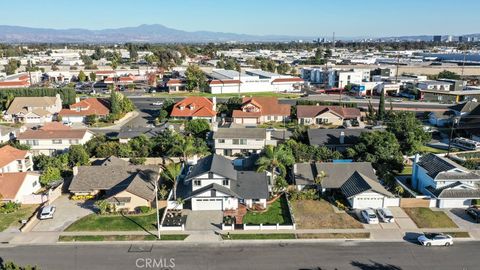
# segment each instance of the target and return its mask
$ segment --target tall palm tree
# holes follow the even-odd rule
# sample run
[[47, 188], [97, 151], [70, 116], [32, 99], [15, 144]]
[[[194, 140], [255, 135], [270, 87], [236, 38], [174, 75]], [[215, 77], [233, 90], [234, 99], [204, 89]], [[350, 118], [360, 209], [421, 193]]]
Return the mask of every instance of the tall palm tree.
[[258, 166], [257, 170], [258, 172], [265, 171], [270, 171], [272, 175], [273, 180], [275, 173], [276, 170], [279, 170], [282, 176], [285, 177], [286, 171], [287, 166], [291, 166], [295, 161], [295, 160], [291, 152], [284, 145], [280, 145], [276, 147], [269, 145], [265, 147], [265, 148], [261, 157], [257, 160], [256, 165]]
[[165, 166], [163, 166], [163, 169], [161, 175], [162, 178], [173, 183], [173, 199], [176, 200], [177, 180], [181, 173], [182, 167], [181, 163], [175, 163], [173, 162]]
[[175, 143], [172, 147], [168, 152], [169, 155], [181, 157], [183, 162], [186, 164], [188, 158], [196, 152], [196, 147], [195, 149], [193, 138], [189, 136], [180, 139], [176, 145]]

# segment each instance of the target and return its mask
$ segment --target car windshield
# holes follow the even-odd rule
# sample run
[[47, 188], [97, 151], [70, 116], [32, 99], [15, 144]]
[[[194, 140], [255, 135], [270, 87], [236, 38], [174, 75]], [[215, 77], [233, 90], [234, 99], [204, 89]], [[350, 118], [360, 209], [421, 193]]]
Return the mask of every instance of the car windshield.
[[374, 219], [372, 218], [377, 218], [376, 215], [373, 214], [369, 214], [369, 218]]

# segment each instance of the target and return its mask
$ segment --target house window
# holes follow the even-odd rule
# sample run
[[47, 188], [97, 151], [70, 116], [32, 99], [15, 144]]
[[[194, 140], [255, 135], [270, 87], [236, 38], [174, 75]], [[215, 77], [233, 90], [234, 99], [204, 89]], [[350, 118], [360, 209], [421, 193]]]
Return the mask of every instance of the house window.
[[208, 178], [211, 179], [215, 178], [214, 177], [214, 174], [211, 172], [208, 173]]
[[32, 183], [32, 187], [36, 187], [38, 183], [39, 182], [35, 181]]
[[229, 184], [229, 179], [224, 179], [222, 182], [222, 183], [224, 186], [228, 186]]
[[56, 140], [52, 140], [52, 144], [62, 144], [62, 140], [60, 139], [54, 139]]
[[38, 140], [26, 140], [26, 144], [32, 146], [38, 146], [39, 144]]
[[194, 186], [200, 186], [201, 184], [201, 180], [194, 180]]
[[225, 139], [218, 139], [218, 143], [225, 143]]
[[73, 145], [78, 144], [79, 144], [79, 140], [77, 139], [73, 139], [69, 140], [69, 143]]
[[233, 144], [236, 145], [246, 145], [247, 143], [247, 139], [233, 139]]

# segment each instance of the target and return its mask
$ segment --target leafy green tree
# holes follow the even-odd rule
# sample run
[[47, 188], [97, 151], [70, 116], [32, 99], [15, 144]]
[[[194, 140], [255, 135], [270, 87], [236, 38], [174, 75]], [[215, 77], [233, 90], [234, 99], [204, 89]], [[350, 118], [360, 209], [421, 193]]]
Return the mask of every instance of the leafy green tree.
[[197, 90], [201, 89], [205, 86], [207, 82], [205, 73], [200, 69], [198, 65], [189, 65], [185, 72], [186, 82], [186, 86], [187, 90]]
[[95, 148], [95, 156], [98, 158], [106, 158], [112, 156], [119, 156], [118, 154], [120, 145], [119, 143], [111, 141], [107, 141], [98, 145], [99, 146]]
[[172, 146], [168, 151], [169, 155], [173, 156], [177, 156], [181, 158], [184, 163], [186, 163], [189, 157], [195, 154], [196, 150], [194, 144], [194, 140], [193, 138], [189, 136], [184, 136], [186, 137], [182, 137], [175, 143]]
[[96, 80], [96, 73], [95, 72], [91, 72], [89, 75], [89, 80], [93, 82], [97, 81]]
[[85, 117], [85, 123], [88, 125], [93, 125], [97, 123], [97, 119], [98, 120], [96, 115], [94, 113], [93, 115], [89, 115]]
[[375, 131], [373, 132], [365, 132], [361, 134], [359, 141], [356, 145], [351, 148], [347, 149], [347, 156], [359, 161], [371, 162], [380, 177], [383, 177], [394, 171], [400, 172], [403, 168], [403, 156], [400, 150], [400, 146], [394, 134], [387, 131]]
[[110, 203], [105, 200], [97, 200], [94, 204], [97, 209], [98, 209], [100, 214], [103, 215], [107, 213], [110, 207]]
[[284, 145], [279, 145], [275, 147], [271, 146], [272, 145], [267, 145], [264, 149], [262, 153], [260, 158], [256, 162], [257, 167], [257, 171], [261, 172], [264, 171], [269, 171], [272, 175], [272, 179], [275, 175], [275, 172], [278, 170], [281, 176], [285, 177], [287, 171], [287, 167], [292, 165], [295, 161], [294, 157], [289, 148]]
[[69, 166], [73, 167], [74, 166], [81, 166], [90, 164], [89, 160], [89, 156], [87, 152], [83, 146], [79, 145], [72, 145], [69, 150], [68, 153], [68, 162]]
[[86, 79], [86, 75], [82, 69], [79, 73], [78, 78], [78, 79], [80, 82], [84, 82]]
[[184, 130], [195, 137], [198, 137], [205, 138], [206, 133], [210, 130], [210, 125], [208, 121], [204, 119], [194, 119], [187, 122]]
[[385, 93], [383, 88], [382, 91], [380, 95], [379, 105], [377, 113], [377, 119], [380, 120], [384, 120], [385, 118], [386, 113], [385, 112]]
[[133, 156], [138, 157], [147, 157], [151, 154], [153, 144], [152, 143], [150, 139], [146, 136], [142, 134], [143, 135], [141, 135], [130, 140], [128, 143], [131, 149]]
[[173, 199], [176, 200], [177, 198], [176, 194], [177, 188], [177, 180], [181, 173], [182, 167], [181, 163], [174, 163], [172, 162], [165, 166], [163, 166], [163, 169], [161, 173], [161, 177], [165, 180], [171, 182], [173, 187]]
[[61, 176], [61, 172], [58, 168], [54, 167], [47, 167], [42, 173], [39, 180], [43, 187], [44, 186], [48, 185], [48, 184], [59, 180], [63, 178]]
[[458, 74], [454, 72], [446, 70], [441, 71], [443, 72], [438, 73], [437, 77], [439, 78], [446, 79], [460, 80], [461, 78], [462, 77]]
[[39, 270], [41, 269], [36, 266], [32, 266], [28, 265], [24, 266], [21, 266], [10, 261], [4, 262], [0, 260], [0, 269], [3, 270]]
[[4, 69], [6, 74], [9, 75], [15, 74], [16, 70], [20, 67], [21, 64], [19, 60], [13, 59], [9, 59], [8, 63], [5, 66], [4, 64]]
[[393, 133], [399, 142], [401, 151], [407, 155], [411, 155], [419, 152], [423, 145], [431, 140], [431, 136], [429, 132], [424, 131], [422, 122], [418, 120], [413, 112], [401, 111], [399, 112], [395, 112], [390, 114], [387, 124], [387, 130]]

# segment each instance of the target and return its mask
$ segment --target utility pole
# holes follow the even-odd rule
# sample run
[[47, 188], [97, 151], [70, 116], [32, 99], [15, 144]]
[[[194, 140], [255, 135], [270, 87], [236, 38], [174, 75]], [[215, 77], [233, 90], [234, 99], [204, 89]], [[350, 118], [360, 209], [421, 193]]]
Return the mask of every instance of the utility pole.
[[161, 236], [160, 233], [160, 227], [161, 227], [159, 214], [158, 197], [158, 180], [159, 179], [155, 180], [155, 201], [156, 207], [157, 225], [157, 236], [160, 241]]
[[448, 147], [447, 156], [446, 154], [447, 158], [450, 154], [451, 150], [451, 144], [454, 130], [454, 126], [456, 123], [458, 127], [458, 125], [457, 122], [459, 118], [457, 117], [453, 117], [452, 120], [452, 124], [450, 134]]
[[466, 58], [466, 53], [464, 50], [463, 55], [463, 61], [462, 68], [461, 77], [463, 80], [464, 75], [464, 71]]

